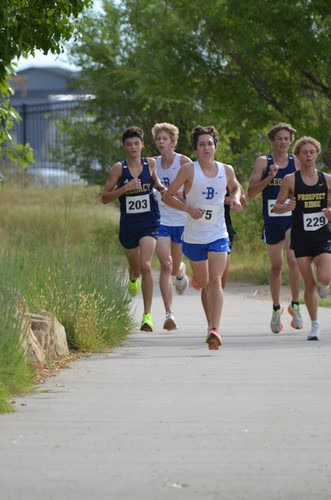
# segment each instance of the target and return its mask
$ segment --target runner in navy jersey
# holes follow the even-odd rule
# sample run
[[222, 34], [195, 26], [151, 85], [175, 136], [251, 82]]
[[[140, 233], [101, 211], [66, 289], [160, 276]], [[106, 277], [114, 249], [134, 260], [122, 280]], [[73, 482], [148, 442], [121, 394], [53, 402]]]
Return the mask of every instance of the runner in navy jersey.
[[305, 289], [304, 294], [305, 302], [311, 321], [311, 329], [306, 340], [320, 340], [320, 324], [317, 316], [318, 312], [316, 289], [321, 298], [326, 298], [329, 292], [331, 277], [331, 231], [329, 222], [331, 218], [331, 175], [323, 173], [316, 169], [316, 160], [321, 150], [321, 145], [317, 140], [311, 137], [303, 137], [295, 143], [294, 152], [300, 161], [301, 166], [300, 170], [285, 177], [275, 204], [273, 208], [273, 212], [281, 214], [290, 210], [293, 215], [292, 220], [291, 243], [304, 283]]
[[[140, 330], [153, 332], [153, 323], [151, 315], [151, 309], [153, 293], [153, 280], [151, 262], [156, 245], [157, 233], [160, 222], [160, 213], [154, 193], [154, 189], [161, 191], [165, 190], [156, 173], [154, 158], [141, 157], [141, 152], [144, 145], [143, 140], [143, 131], [137, 127], [130, 127], [123, 132], [122, 139], [123, 147], [127, 155], [127, 159], [114, 164], [111, 170], [102, 194], [102, 202], [105, 204], [119, 199], [120, 205], [120, 218], [119, 239], [125, 251], [129, 266], [128, 292], [133, 296], [138, 294], [141, 286], [142, 290], [144, 306], [144, 312]], [[138, 279], [141, 274], [141, 285]]]
[[280, 300], [281, 288], [281, 279], [283, 264], [283, 251], [285, 245], [288, 267], [288, 278], [292, 296], [292, 300], [288, 307], [288, 312], [292, 317], [291, 326], [296, 329], [303, 329], [303, 324], [299, 306], [300, 282], [300, 274], [293, 251], [290, 247], [290, 235], [292, 220], [292, 216], [290, 211], [281, 215], [276, 214], [271, 210], [278, 195], [283, 178], [288, 174], [296, 171], [300, 166], [299, 162], [288, 150], [293, 140], [296, 130], [290, 125], [286, 123], [279, 123], [267, 132], [267, 138], [271, 141], [274, 153], [258, 157], [255, 163], [248, 187], [248, 197], [252, 198], [261, 193], [263, 200], [263, 217], [264, 221], [263, 238], [266, 245], [270, 264], [269, 285], [273, 304], [273, 308], [270, 326], [273, 333], [279, 333], [283, 328], [281, 317], [283, 310]]

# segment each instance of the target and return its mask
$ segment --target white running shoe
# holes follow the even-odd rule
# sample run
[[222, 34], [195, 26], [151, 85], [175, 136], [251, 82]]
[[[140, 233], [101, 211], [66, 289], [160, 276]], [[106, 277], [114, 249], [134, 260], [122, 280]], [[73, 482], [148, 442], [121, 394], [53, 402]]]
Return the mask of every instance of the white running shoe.
[[321, 285], [321, 284], [317, 282], [316, 284], [318, 295], [323, 299], [327, 297], [329, 293], [329, 291], [330, 285]]
[[312, 324], [311, 330], [308, 335], [307, 338], [308, 341], [319, 341], [320, 339], [320, 325], [319, 321], [314, 324], [314, 325]]
[[176, 292], [178, 295], [182, 295], [185, 291], [187, 288], [189, 284], [189, 282], [188, 278], [186, 274], [186, 266], [184, 262], [182, 262], [181, 265], [181, 267], [183, 271], [183, 275], [181, 279], [180, 279], [176, 277], [175, 280], [175, 286]]
[[178, 328], [174, 315], [172, 312], [167, 312], [166, 315], [165, 320], [163, 325], [163, 329], [170, 331], [170, 330], [174, 330]]
[[276, 334], [281, 332], [283, 328], [283, 324], [281, 322], [281, 314], [283, 314], [283, 307], [281, 306], [277, 311], [273, 311], [271, 321], [270, 323], [271, 331]]

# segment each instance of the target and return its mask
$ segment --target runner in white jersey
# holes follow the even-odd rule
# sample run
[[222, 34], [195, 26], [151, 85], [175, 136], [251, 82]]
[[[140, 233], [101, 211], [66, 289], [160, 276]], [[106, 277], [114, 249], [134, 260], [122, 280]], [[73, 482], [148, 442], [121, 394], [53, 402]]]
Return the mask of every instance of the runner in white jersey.
[[[188, 279], [186, 275], [186, 266], [182, 260], [183, 256], [182, 251], [182, 236], [186, 219], [186, 212], [180, 212], [164, 203], [160, 194], [156, 193], [159, 204], [161, 219], [156, 247], [156, 253], [160, 263], [160, 287], [165, 309], [165, 317], [163, 328], [169, 331], [177, 328], [177, 324], [173, 311], [173, 295], [172, 276], [175, 276], [175, 287], [178, 294], [183, 294], [188, 285]], [[158, 150], [160, 154], [156, 159], [156, 170], [157, 174], [164, 186], [169, 186], [176, 176], [181, 166], [191, 160], [188, 157], [175, 152], [174, 149], [177, 143], [179, 133], [178, 129], [174, 124], [166, 123], [156, 123], [152, 129], [152, 134]]]
[[[221, 344], [219, 329], [223, 304], [223, 293], [221, 281], [227, 260], [227, 254], [230, 250], [228, 243], [228, 235], [224, 215], [224, 199], [227, 191], [232, 199], [232, 207], [234, 211], [239, 211], [242, 207], [240, 201], [240, 187], [233, 170], [232, 166], [214, 161], [218, 140], [218, 131], [213, 127], [197, 127], [193, 130], [192, 139], [193, 146], [198, 161], [188, 163], [182, 166], [176, 178], [169, 187], [163, 198], [165, 202], [174, 208], [184, 211], [188, 214], [185, 226], [183, 240], [183, 253], [190, 261], [194, 279], [192, 283], [194, 288], [201, 287], [201, 299], [208, 325], [208, 332], [206, 340], [210, 350], [218, 349]], [[186, 197], [186, 204], [178, 196], [178, 192], [183, 186]]]
[[217, 168], [215, 177], [206, 176], [205, 169], [202, 168], [198, 160], [193, 163], [193, 180], [190, 191], [186, 195], [186, 203], [190, 206], [198, 208], [203, 210], [202, 218], [196, 219], [188, 216], [187, 221], [185, 226], [183, 239], [185, 243], [202, 244], [209, 243], [221, 238], [228, 239], [228, 234], [224, 214], [224, 201], [227, 185], [227, 178], [225, 172], [224, 164], [217, 162], [213, 162]]

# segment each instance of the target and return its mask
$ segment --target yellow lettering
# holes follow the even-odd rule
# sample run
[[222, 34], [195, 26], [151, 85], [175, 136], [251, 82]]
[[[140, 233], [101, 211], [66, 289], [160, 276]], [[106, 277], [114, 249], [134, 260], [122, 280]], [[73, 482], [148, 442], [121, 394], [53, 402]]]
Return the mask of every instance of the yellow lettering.
[[151, 188], [151, 183], [144, 183], [146, 184], [142, 184], [141, 187], [133, 190], [131, 190], [126, 193], [127, 195], [139, 193], [145, 192], [149, 192]]
[[280, 178], [273, 178], [271, 182], [268, 184], [271, 186], [280, 186], [282, 183], [282, 179]]
[[298, 194], [297, 197], [298, 201], [309, 201], [320, 200], [324, 200], [326, 196], [326, 193], [309, 193], [307, 194]]
[[143, 192], [147, 192], [151, 190], [151, 184], [149, 183], [144, 184], [142, 186], [142, 190]]
[[305, 201], [304, 203], [304, 207], [307, 208], [320, 208], [321, 206], [321, 202], [318, 200], [314, 201]]

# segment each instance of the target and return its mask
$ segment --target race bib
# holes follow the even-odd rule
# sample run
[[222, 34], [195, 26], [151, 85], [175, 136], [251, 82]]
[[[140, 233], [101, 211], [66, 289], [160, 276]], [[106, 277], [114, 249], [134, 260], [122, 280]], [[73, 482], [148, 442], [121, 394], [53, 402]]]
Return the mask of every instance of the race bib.
[[131, 196], [127, 196], [126, 199], [126, 213], [129, 214], [133, 214], [149, 212], [150, 210], [150, 195], [148, 194], [143, 194], [145, 195]]
[[201, 218], [196, 221], [202, 224], [215, 224], [217, 223], [220, 209], [220, 207], [216, 205], [215, 206], [211, 205], [206, 205], [208, 206], [204, 206], [198, 207], [203, 210], [203, 214]]
[[[276, 200], [274, 199], [269, 199], [268, 202], [268, 217], [291, 216], [293, 212], [289, 211], [281, 214], [275, 213], [271, 211], [276, 202]], [[289, 201], [289, 199], [288, 199], [285, 201], [286, 205]]]
[[303, 214], [303, 222], [304, 230], [307, 231], [315, 231], [323, 227], [328, 224], [328, 220], [326, 216], [325, 216], [323, 212], [317, 212], [315, 213], [307, 214]]

